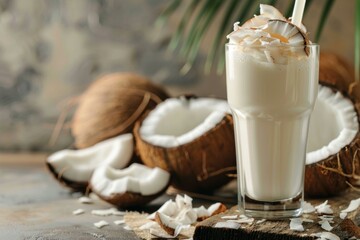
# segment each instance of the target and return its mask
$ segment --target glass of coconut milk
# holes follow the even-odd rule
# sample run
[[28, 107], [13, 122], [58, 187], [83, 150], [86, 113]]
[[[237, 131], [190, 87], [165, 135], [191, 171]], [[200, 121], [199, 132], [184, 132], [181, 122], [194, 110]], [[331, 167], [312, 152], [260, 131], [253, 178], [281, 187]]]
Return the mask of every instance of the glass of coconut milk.
[[226, 47], [226, 62], [227, 92], [228, 102], [231, 108], [233, 117], [236, 142], [238, 178], [238, 199], [240, 208], [249, 216], [270, 219], [297, 216], [301, 214], [301, 206], [303, 199], [304, 174], [308, 131], [310, 116], [314, 106], [318, 90], [319, 46], [314, 44], [294, 46], [284, 44], [276, 45], [245, 45], [228, 43]]

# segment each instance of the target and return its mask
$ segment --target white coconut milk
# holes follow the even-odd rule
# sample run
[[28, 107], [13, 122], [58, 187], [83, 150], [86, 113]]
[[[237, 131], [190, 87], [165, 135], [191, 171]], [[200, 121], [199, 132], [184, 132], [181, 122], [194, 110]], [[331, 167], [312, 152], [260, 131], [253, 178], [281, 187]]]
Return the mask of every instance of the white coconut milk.
[[232, 110], [234, 119], [238, 162], [243, 173], [240, 180], [241, 186], [248, 197], [260, 201], [277, 201], [296, 197], [302, 190], [303, 174], [305, 162], [307, 134], [310, 114], [313, 108], [317, 94], [318, 78], [317, 80], [318, 63], [316, 57], [307, 57], [306, 55], [289, 57], [285, 63], [279, 64], [261, 60], [244, 52], [240, 47], [229, 46], [227, 57], [227, 85], [228, 101]]

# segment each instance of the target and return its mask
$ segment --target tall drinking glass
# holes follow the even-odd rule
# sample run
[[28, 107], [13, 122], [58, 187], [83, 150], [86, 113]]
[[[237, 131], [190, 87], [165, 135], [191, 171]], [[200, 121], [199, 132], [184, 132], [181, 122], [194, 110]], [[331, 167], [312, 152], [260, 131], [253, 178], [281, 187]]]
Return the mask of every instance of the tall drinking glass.
[[226, 62], [227, 92], [228, 102], [233, 114], [236, 145], [238, 180], [238, 199], [240, 208], [249, 216], [269, 219], [299, 216], [302, 210], [305, 162], [308, 131], [310, 116], [316, 100], [318, 88], [319, 54], [319, 45], [295, 46], [250, 46], [235, 44], [226, 44]]

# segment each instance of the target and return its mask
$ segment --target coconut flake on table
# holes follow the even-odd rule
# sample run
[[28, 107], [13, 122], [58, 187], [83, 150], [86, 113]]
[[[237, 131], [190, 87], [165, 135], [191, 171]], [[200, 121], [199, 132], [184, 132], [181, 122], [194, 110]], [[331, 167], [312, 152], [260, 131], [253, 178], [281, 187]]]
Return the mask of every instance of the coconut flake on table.
[[123, 227], [123, 229], [128, 231], [132, 231], [132, 228], [130, 226], [126, 225]]
[[105, 226], [108, 226], [109, 224], [109, 223], [103, 220], [100, 221], [95, 223], [94, 222], [94, 226], [100, 229], [101, 228]]
[[315, 236], [319, 238], [316, 240], [341, 240], [339, 239], [341, 238], [336, 235], [330, 232], [318, 232], [320, 233], [316, 233], [309, 235], [311, 236]]
[[341, 219], [345, 219], [347, 215], [347, 213], [345, 212], [341, 212], [339, 215], [339, 216]]
[[333, 214], [333, 210], [332, 210], [330, 205], [328, 204], [328, 200], [325, 201], [325, 202], [316, 206], [315, 207], [315, 208], [317, 212], [317, 213], [322, 214]]
[[291, 218], [290, 221], [290, 229], [294, 231], [298, 231], [300, 232], [304, 231], [304, 226], [303, 228], [302, 222], [303, 222], [301, 218]]
[[79, 198], [78, 201], [83, 204], [93, 204], [94, 203], [93, 199], [90, 198], [85, 196], [83, 196]]
[[256, 223], [256, 224], [260, 224], [266, 221], [266, 219], [259, 219], [261, 220], [257, 220]]
[[159, 224], [153, 221], [149, 221], [151, 222], [148, 222], [144, 224], [139, 227], [139, 230], [149, 230], [156, 227], [160, 227]]
[[[144, 141], [151, 143], [153, 145], [168, 148], [177, 147], [184, 144], [189, 143], [195, 139], [200, 137], [213, 128], [225, 117], [225, 115], [230, 113], [230, 109], [227, 101], [218, 99], [209, 98], [187, 99], [183, 99], [171, 98], [173, 99], [168, 99], [158, 105], [144, 120], [139, 131], [140, 135]], [[188, 121], [188, 119], [193, 119], [193, 121]], [[193, 114], [195, 111], [197, 114]]]
[[151, 228], [149, 233], [157, 237], [168, 239], [173, 239], [178, 237], [178, 236], [181, 232], [183, 230], [190, 228], [190, 225], [179, 225], [181, 226], [177, 226], [177, 228], [175, 230], [173, 235], [171, 235], [166, 232], [162, 230], [156, 229], [158, 228]]
[[125, 167], [130, 161], [133, 154], [133, 135], [129, 133], [102, 141], [91, 147], [78, 150], [73, 150], [67, 149], [56, 152], [48, 157], [47, 162], [54, 170], [57, 174], [61, 173], [61, 177], [74, 182], [88, 182], [90, 179], [94, 169], [101, 165], [109, 165], [119, 169]]
[[79, 215], [85, 213], [85, 210], [83, 209], [79, 209], [75, 210], [71, 213], [74, 215]]
[[302, 205], [303, 213], [307, 213], [305, 214], [315, 212], [316, 209], [315, 208], [311, 203], [304, 201], [303, 200]]
[[109, 216], [111, 215], [122, 216], [126, 214], [126, 212], [120, 211], [119, 211], [115, 208], [111, 208], [109, 209], [92, 210], [91, 213], [91, 214], [99, 216]]
[[240, 228], [240, 224], [236, 222], [225, 221], [223, 222], [218, 222], [212, 227], [217, 228], [225, 228], [234, 229], [238, 229]]
[[183, 213], [185, 214], [175, 217], [177, 218], [172, 218], [168, 216], [158, 212], [156, 213], [155, 218], [156, 221], [161, 227], [164, 230], [170, 235], [174, 237], [175, 237], [180, 233], [182, 229], [189, 228], [191, 224], [195, 222], [196, 220], [196, 215], [195, 213], [195, 218], [188, 209], [184, 209]]
[[239, 218], [241, 219], [231, 220], [227, 220], [227, 222], [234, 222], [242, 224], [242, 223], [246, 223], [250, 225], [254, 222], [254, 218]]
[[198, 208], [194, 208], [195, 211], [197, 215], [197, 219], [201, 221], [205, 219], [221, 212], [223, 212], [226, 210], [226, 206], [221, 203], [218, 202], [211, 205], [207, 208], [206, 208], [203, 206], [202, 206]]
[[226, 215], [228, 216], [224, 216], [220, 217], [223, 219], [227, 219], [232, 220], [230, 219], [234, 220], [238, 218], [240, 216], [236, 215]]
[[327, 231], [330, 231], [334, 228], [330, 225], [329, 221], [325, 220], [323, 220], [319, 222], [321, 224], [321, 228]]
[[350, 204], [349, 205], [346, 209], [342, 210], [341, 213], [348, 213], [354, 211], [360, 207], [360, 198], [359, 198], [355, 200], [351, 200]]

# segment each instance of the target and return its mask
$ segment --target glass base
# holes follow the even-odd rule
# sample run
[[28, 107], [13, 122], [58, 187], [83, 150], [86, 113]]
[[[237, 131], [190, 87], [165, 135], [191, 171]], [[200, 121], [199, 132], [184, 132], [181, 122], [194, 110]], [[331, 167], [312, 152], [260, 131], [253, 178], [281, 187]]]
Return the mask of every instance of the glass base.
[[246, 216], [255, 218], [266, 219], [281, 219], [286, 218], [297, 217], [302, 214], [302, 206], [301, 208], [302, 200], [302, 194], [301, 194], [294, 198], [284, 200], [271, 202], [254, 200], [246, 196], [244, 202], [240, 203], [240, 210], [242, 210]]

